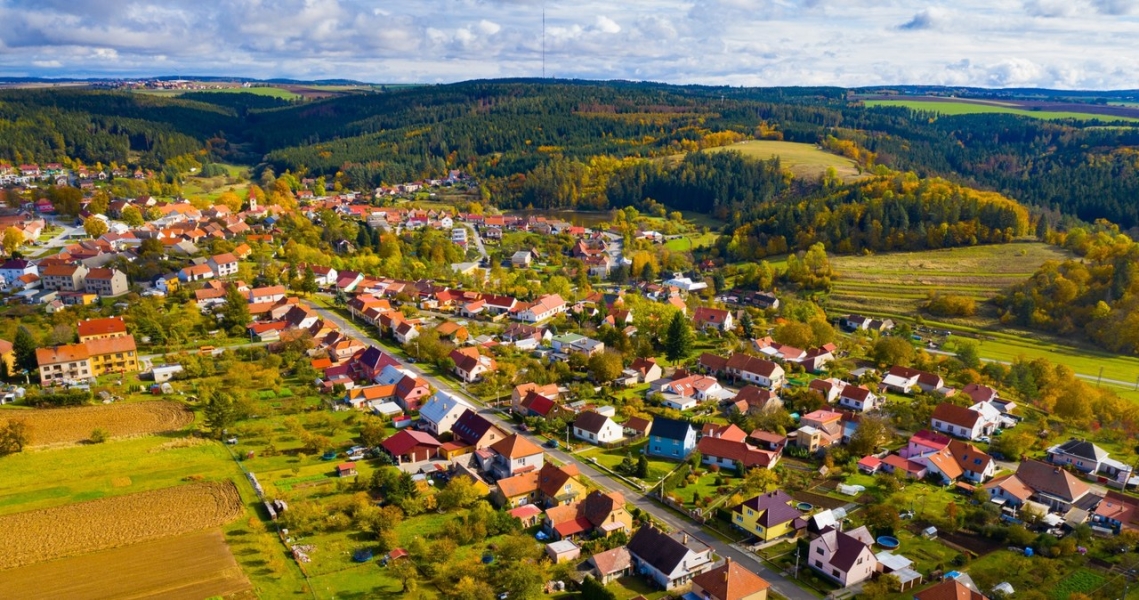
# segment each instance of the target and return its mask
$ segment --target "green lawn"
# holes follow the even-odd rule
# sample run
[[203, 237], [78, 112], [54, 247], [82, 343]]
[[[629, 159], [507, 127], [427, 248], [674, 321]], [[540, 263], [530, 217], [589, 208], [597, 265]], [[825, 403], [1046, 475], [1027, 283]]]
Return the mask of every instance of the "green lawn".
[[225, 449], [218, 442], [203, 442], [187, 447], [176, 447], [182, 443], [178, 437], [155, 436], [107, 441], [102, 444], [24, 452], [5, 457], [3, 483], [0, 489], [0, 515], [62, 505], [95, 499], [170, 487], [184, 483], [187, 477], [199, 475], [208, 480], [234, 479], [241, 480], [242, 476]]
[[1039, 111], [1029, 110], [993, 103], [945, 99], [947, 100], [868, 100], [863, 103], [870, 108], [885, 106], [900, 106], [914, 110], [935, 112], [948, 116], [971, 114], [984, 114], [997, 113], [1010, 114], [1045, 120], [1060, 119], [1072, 119], [1084, 121], [1094, 120], [1111, 121], [1139, 121], [1139, 119], [1077, 112]]
[[[576, 453], [582, 459], [593, 459], [598, 463], [612, 470], [622, 463], [626, 455], [632, 456], [635, 462], [640, 455], [640, 450], [647, 445], [647, 440], [626, 447], [609, 450], [598, 447]], [[675, 469], [678, 464], [649, 456], [649, 474], [643, 481], [650, 482], [656, 482]]]
[[705, 234], [686, 234], [682, 237], [668, 240], [664, 246], [670, 250], [681, 252], [693, 250], [697, 248], [711, 246], [715, 241], [719, 234], [714, 232], [710, 232]]

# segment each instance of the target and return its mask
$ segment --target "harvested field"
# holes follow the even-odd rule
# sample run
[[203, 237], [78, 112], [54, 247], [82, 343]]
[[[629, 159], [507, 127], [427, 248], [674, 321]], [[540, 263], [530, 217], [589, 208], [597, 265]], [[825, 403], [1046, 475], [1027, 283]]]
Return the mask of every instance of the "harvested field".
[[218, 483], [198, 483], [8, 515], [0, 518], [0, 570], [8, 569], [87, 552], [107, 549], [223, 525], [239, 517], [244, 509], [238, 491], [232, 482]]
[[961, 532], [953, 532], [939, 531], [938, 536], [953, 545], [967, 550], [975, 554], [978, 558], [1004, 547], [1003, 545], [977, 535]]
[[249, 589], [250, 585], [238, 566], [220, 531], [212, 530], [142, 543], [24, 567], [4, 572], [0, 582], [0, 598], [67, 598], [73, 600], [92, 600], [110, 598], [193, 600], [235, 594]]
[[178, 430], [193, 422], [194, 414], [182, 404], [174, 401], [153, 401], [53, 409], [42, 409], [15, 411], [0, 411], [0, 421], [8, 419], [23, 420], [31, 427], [32, 446], [40, 446], [80, 442], [88, 439], [95, 428], [105, 429], [113, 437], [119, 437]]
[[866, 256], [841, 256], [832, 258], [831, 263], [838, 275], [835, 280], [834, 290], [829, 299], [829, 305], [840, 311], [878, 315], [915, 315], [929, 292], [967, 296], [981, 304], [1014, 284], [1027, 280], [1046, 260], [1065, 260], [1069, 255], [1063, 251], [1042, 243], [1027, 242], [913, 252], [903, 252]]

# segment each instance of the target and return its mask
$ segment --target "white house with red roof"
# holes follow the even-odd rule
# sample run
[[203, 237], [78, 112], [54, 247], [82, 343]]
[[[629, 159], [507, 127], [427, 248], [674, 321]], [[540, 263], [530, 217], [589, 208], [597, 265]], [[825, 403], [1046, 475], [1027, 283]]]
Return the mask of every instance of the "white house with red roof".
[[694, 324], [697, 329], [716, 329], [722, 331], [728, 331], [732, 329], [734, 323], [732, 315], [728, 310], [705, 307], [698, 307], [693, 314], [693, 320]]
[[851, 411], [858, 413], [864, 413], [875, 409], [880, 405], [881, 399], [865, 387], [852, 385], [845, 385], [839, 393], [838, 398], [838, 404], [843, 407]]
[[547, 320], [565, 312], [569, 307], [559, 294], [543, 295], [536, 301], [518, 310], [515, 314], [516, 319], [526, 322], [535, 323]]

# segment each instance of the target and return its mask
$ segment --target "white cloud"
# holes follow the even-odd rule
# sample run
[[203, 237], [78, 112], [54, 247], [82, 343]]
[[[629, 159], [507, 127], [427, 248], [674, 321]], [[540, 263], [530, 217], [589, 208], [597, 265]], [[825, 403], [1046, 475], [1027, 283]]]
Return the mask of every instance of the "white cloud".
[[646, 79], [678, 83], [746, 85], [865, 85], [919, 83], [955, 85], [1033, 85], [1069, 88], [1139, 88], [1139, 56], [1129, 51], [1139, 34], [1138, 0], [639, 0], [635, 3], [605, 0], [285, 0], [0, 0], [0, 75], [142, 76], [187, 73], [254, 77], [347, 78], [379, 82], [447, 82], [473, 78], [538, 76], [542, 68], [542, 16], [545, 9], [546, 73], [559, 77]]

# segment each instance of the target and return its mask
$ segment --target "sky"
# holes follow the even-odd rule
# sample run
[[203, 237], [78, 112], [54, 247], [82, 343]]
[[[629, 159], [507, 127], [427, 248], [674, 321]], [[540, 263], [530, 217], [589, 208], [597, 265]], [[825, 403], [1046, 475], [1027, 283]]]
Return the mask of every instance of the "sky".
[[0, 77], [72, 77], [221, 76], [310, 79], [340, 78], [379, 83], [438, 83], [487, 78], [543, 76], [542, 15], [545, 10], [545, 76], [558, 78], [615, 79], [742, 86], [803, 85], [869, 86], [903, 84], [995, 87], [1044, 87], [1064, 89], [1139, 89], [1139, 0], [687, 0], [368, 0], [0, 0]]

